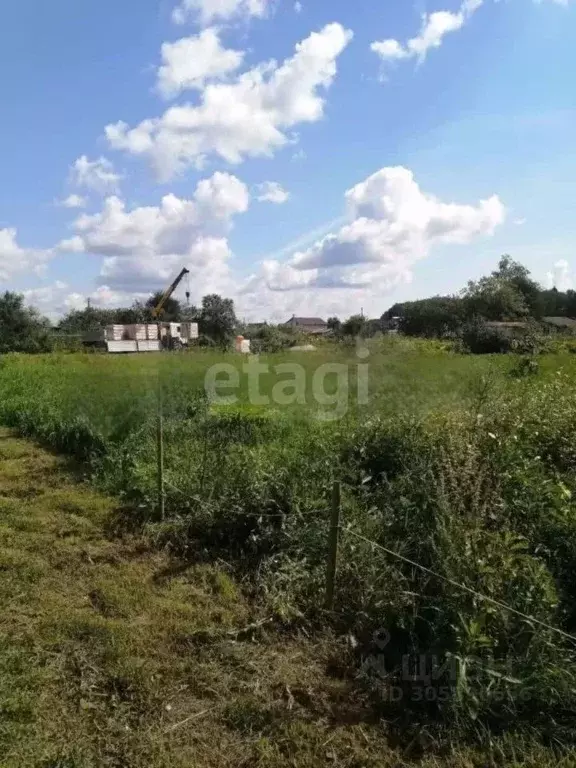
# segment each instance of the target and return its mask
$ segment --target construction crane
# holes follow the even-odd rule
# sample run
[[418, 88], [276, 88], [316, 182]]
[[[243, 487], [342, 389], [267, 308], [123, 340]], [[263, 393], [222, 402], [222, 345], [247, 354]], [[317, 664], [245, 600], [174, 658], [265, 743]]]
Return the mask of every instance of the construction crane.
[[[152, 315], [154, 319], [158, 319], [162, 311], [164, 306], [176, 290], [185, 276], [189, 274], [189, 270], [187, 268], [183, 268], [178, 276], [164, 293], [156, 306], [152, 309]], [[186, 295], [187, 300], [189, 301], [190, 294], [187, 290]]]

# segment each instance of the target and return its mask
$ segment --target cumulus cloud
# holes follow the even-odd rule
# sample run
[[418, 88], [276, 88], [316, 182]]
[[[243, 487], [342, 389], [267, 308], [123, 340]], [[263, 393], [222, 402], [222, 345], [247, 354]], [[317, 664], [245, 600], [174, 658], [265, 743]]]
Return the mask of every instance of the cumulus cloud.
[[547, 273], [547, 281], [550, 288], [556, 287], [555, 288], [560, 291], [566, 291], [573, 288], [573, 280], [570, 265], [566, 260], [562, 259], [554, 263], [553, 270]]
[[215, 20], [226, 21], [254, 17], [264, 17], [270, 4], [270, 0], [182, 0], [172, 13], [173, 21], [178, 24], [182, 24], [189, 20], [194, 20], [204, 25], [212, 24]]
[[415, 58], [420, 62], [424, 61], [429, 51], [440, 47], [446, 34], [460, 30], [467, 23], [476, 10], [483, 4], [483, 0], [464, 0], [458, 12], [440, 11], [423, 15], [420, 33], [403, 45], [397, 39], [389, 39], [373, 42], [370, 49], [377, 54], [383, 62], [387, 62]]
[[401, 283], [410, 281], [414, 264], [427, 256], [434, 246], [445, 244], [467, 244], [477, 236], [490, 235], [505, 219], [505, 210], [497, 195], [473, 205], [443, 202], [421, 190], [411, 171], [403, 167], [388, 167], [382, 169], [348, 191], [345, 196], [349, 220], [336, 231], [321, 238], [305, 250], [297, 252], [287, 263], [269, 259], [262, 263], [260, 274], [251, 278], [245, 287], [245, 291], [258, 292], [264, 289], [275, 292], [332, 288], [381, 293]]
[[77, 194], [72, 194], [57, 203], [61, 206], [69, 209], [82, 208], [86, 207], [87, 203], [86, 198]]
[[101, 157], [91, 162], [85, 154], [75, 161], [70, 170], [70, 179], [73, 184], [79, 187], [89, 189], [100, 193], [104, 193], [116, 190], [122, 178], [120, 174], [116, 172], [111, 161], [104, 157]]
[[78, 293], [70, 292], [70, 287], [65, 282], [57, 281], [55, 283], [32, 289], [22, 291], [27, 304], [35, 307], [43, 314], [53, 319], [75, 309], [83, 309], [86, 305], [86, 298]]
[[161, 50], [162, 62], [158, 72], [157, 90], [166, 98], [172, 98], [184, 90], [203, 89], [208, 81], [221, 79], [239, 69], [244, 57], [244, 52], [223, 48], [217, 28], [207, 28], [195, 36], [183, 38], [171, 43], [164, 43]]
[[99, 286], [96, 290], [84, 294], [77, 291], [72, 291], [70, 286], [61, 280], [54, 283], [22, 291], [27, 304], [35, 307], [43, 314], [54, 320], [59, 318], [71, 311], [85, 309], [89, 300], [92, 306], [104, 308], [113, 308], [129, 306], [137, 299], [144, 300], [148, 299], [149, 293], [136, 293], [132, 291], [122, 291], [114, 290], [105, 285]]
[[176, 268], [185, 265], [194, 269], [195, 281], [200, 274], [202, 279], [211, 284], [227, 272], [230, 252], [226, 235], [230, 230], [234, 216], [245, 212], [249, 205], [249, 194], [246, 186], [238, 179], [230, 174], [217, 172], [211, 178], [200, 180], [191, 200], [181, 199], [172, 194], [164, 196], [159, 206], [140, 207], [128, 210], [124, 201], [116, 196], [107, 197], [101, 212], [92, 215], [82, 214], [73, 224], [75, 236], [59, 243], [59, 250], [94, 254], [104, 258], [99, 282], [112, 290], [145, 292], [154, 290], [168, 282]]
[[149, 157], [160, 179], [167, 180], [190, 166], [200, 167], [208, 156], [216, 155], [228, 162], [238, 164], [248, 157], [270, 156], [295, 138], [287, 132], [299, 123], [315, 123], [323, 117], [324, 109], [323, 91], [330, 86], [336, 74], [336, 60], [352, 38], [352, 33], [337, 23], [332, 23], [297, 44], [294, 56], [280, 65], [274, 61], [261, 64], [239, 75], [230, 83], [209, 83], [201, 93], [199, 103], [171, 107], [161, 117], [145, 120], [133, 129], [122, 122], [106, 126], [106, 136], [111, 148]]
[[269, 202], [275, 204], [282, 204], [288, 201], [290, 197], [290, 193], [283, 188], [281, 184], [277, 182], [267, 181], [257, 186], [258, 193], [257, 200], [261, 202]]
[[52, 256], [54, 252], [50, 249], [24, 248], [17, 243], [17, 230], [13, 228], [0, 229], [0, 281], [5, 281], [19, 273], [41, 273]]

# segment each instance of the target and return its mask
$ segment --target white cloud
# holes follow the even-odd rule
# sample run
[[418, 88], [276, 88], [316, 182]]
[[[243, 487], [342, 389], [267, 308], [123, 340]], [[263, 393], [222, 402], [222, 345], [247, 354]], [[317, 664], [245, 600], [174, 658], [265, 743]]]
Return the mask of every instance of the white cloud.
[[397, 39], [387, 39], [371, 43], [371, 50], [377, 54], [385, 62], [406, 59], [417, 58], [419, 62], [423, 62], [431, 49], [440, 47], [446, 35], [459, 30], [463, 27], [477, 9], [483, 4], [483, 0], [464, 0], [458, 12], [440, 11], [423, 15], [422, 24], [419, 35], [411, 39], [403, 46]]
[[56, 281], [55, 283], [37, 288], [22, 291], [27, 304], [35, 307], [43, 314], [53, 319], [73, 309], [83, 309], [86, 305], [86, 299], [81, 294], [75, 293], [69, 293], [70, 289], [66, 283], [61, 281]]
[[181, 199], [172, 194], [164, 196], [159, 206], [141, 207], [127, 210], [125, 202], [116, 196], [106, 198], [101, 213], [79, 216], [74, 224], [75, 236], [59, 243], [58, 250], [98, 255], [104, 258], [100, 277], [102, 283], [112, 290], [129, 291], [152, 291], [168, 282], [176, 268], [186, 265], [194, 269], [194, 282], [212, 284], [227, 272], [230, 252], [226, 236], [232, 225], [233, 217], [248, 210], [249, 196], [246, 186], [234, 176], [219, 172], [199, 182], [191, 200]]
[[573, 279], [569, 262], [563, 259], [561, 259], [554, 264], [553, 271], [547, 272], [547, 281], [550, 288], [554, 287], [561, 291], [566, 291], [573, 288]]
[[188, 89], [203, 89], [208, 81], [220, 79], [236, 71], [241, 66], [244, 56], [244, 52], [223, 48], [216, 28], [209, 28], [201, 31], [198, 35], [184, 38], [172, 43], [163, 43], [161, 51], [163, 64], [158, 71], [157, 89], [165, 98], [171, 98]]
[[302, 12], [303, 8], [303, 6], [300, 0], [296, 0], [295, 4], [294, 5], [294, 9], [297, 14], [299, 14]]
[[85, 197], [75, 194], [71, 194], [66, 198], [57, 202], [60, 206], [71, 209], [78, 208], [83, 208], [87, 206], [87, 201]]
[[505, 210], [497, 195], [481, 201], [475, 206], [443, 202], [421, 191], [410, 170], [402, 167], [390, 167], [382, 169], [346, 193], [349, 221], [336, 231], [323, 237], [304, 251], [297, 252], [288, 262], [269, 260], [262, 262], [260, 274], [252, 277], [245, 287], [245, 291], [262, 295], [268, 293], [270, 303], [275, 302], [269, 292], [314, 291], [319, 295], [318, 289], [336, 288], [341, 302], [348, 290], [357, 297], [379, 296], [400, 283], [411, 281], [413, 264], [427, 256], [434, 246], [445, 244], [465, 244], [482, 235], [491, 235], [505, 217]]
[[257, 187], [259, 193], [256, 199], [261, 202], [269, 202], [275, 204], [282, 204], [288, 201], [290, 197], [290, 193], [283, 188], [281, 184], [277, 182], [268, 181], [261, 184]]
[[117, 190], [120, 181], [123, 177], [116, 172], [112, 163], [107, 158], [101, 157], [94, 161], [90, 161], [85, 154], [75, 161], [70, 170], [70, 179], [73, 184], [79, 187], [90, 189], [100, 193], [104, 193]]
[[203, 25], [211, 24], [216, 20], [229, 21], [237, 18], [264, 17], [271, 4], [269, 0], [182, 0], [172, 14], [173, 21], [178, 24], [182, 24], [190, 19], [199, 21]]
[[17, 243], [17, 230], [13, 228], [0, 229], [0, 281], [6, 281], [16, 274], [32, 272], [38, 274], [42, 271], [53, 254], [51, 249], [24, 248]]
[[22, 291], [27, 304], [35, 307], [42, 313], [54, 321], [71, 311], [85, 309], [89, 300], [92, 306], [104, 308], [113, 308], [130, 306], [136, 299], [147, 300], [149, 293], [135, 293], [131, 291], [118, 291], [104, 285], [100, 286], [95, 290], [86, 294], [71, 290], [70, 286], [66, 282], [57, 281], [51, 284]]
[[273, 60], [240, 74], [232, 83], [209, 83], [202, 92], [199, 105], [187, 104], [170, 108], [161, 117], [145, 120], [133, 129], [123, 122], [106, 126], [106, 136], [111, 147], [131, 154], [149, 156], [161, 180], [167, 180], [190, 166], [200, 167], [208, 156], [216, 155], [231, 163], [240, 163], [247, 157], [270, 156], [295, 138], [286, 132], [300, 123], [314, 123], [323, 117], [324, 99], [320, 91], [330, 86], [336, 74], [336, 60], [351, 39], [353, 34], [337, 23], [332, 23], [297, 44], [294, 56], [280, 65]]

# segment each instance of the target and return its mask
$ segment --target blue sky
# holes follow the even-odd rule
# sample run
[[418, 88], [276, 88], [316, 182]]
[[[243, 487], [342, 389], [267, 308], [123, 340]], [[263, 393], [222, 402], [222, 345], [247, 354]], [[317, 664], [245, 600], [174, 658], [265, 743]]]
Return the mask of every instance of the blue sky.
[[52, 316], [84, 305], [88, 296], [101, 306], [128, 304], [163, 286], [183, 266], [190, 266], [193, 300], [212, 290], [234, 297], [242, 316], [282, 320], [293, 314], [347, 316], [361, 309], [378, 316], [396, 301], [458, 290], [466, 281], [490, 270], [504, 251], [526, 264], [542, 283], [554, 271], [563, 288], [570, 283], [575, 237], [576, 3], [551, 0], [417, 0], [413, 2], [362, 0], [158, 0], [38, 1], [4, 7], [0, 35], [0, 168], [0, 277], [3, 289], [24, 291], [28, 300]]

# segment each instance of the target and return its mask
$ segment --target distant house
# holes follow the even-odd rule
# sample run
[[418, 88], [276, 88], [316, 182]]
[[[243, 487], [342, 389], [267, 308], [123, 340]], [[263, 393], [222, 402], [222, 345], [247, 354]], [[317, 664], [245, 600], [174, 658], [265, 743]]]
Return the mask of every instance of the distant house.
[[555, 327], [556, 329], [574, 332], [576, 332], [576, 320], [572, 318], [564, 317], [542, 317], [542, 322], [547, 325]]
[[485, 323], [486, 327], [497, 330], [509, 337], [520, 337], [525, 334], [529, 327], [527, 322], [523, 321], [486, 321]]
[[303, 332], [315, 335], [320, 335], [328, 333], [329, 329], [327, 323], [323, 320], [319, 318], [312, 318], [291, 316], [292, 318], [284, 324], [284, 325]]

